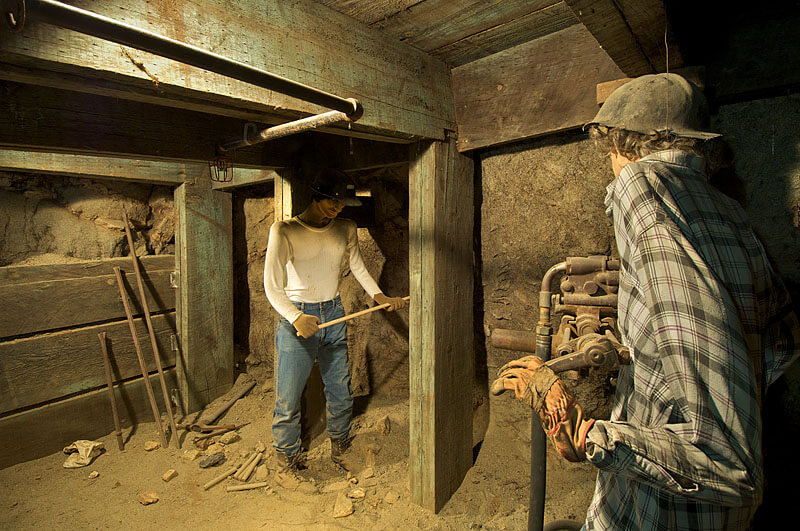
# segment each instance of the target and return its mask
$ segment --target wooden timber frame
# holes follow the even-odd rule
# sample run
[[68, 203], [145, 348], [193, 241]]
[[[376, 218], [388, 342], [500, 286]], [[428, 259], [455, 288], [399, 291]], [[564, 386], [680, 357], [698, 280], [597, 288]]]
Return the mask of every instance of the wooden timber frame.
[[[101, 386], [97, 352], [97, 331], [107, 331], [112, 342], [116, 378], [129, 423], [146, 420], [143, 382], [132, 366], [132, 345], [126, 324], [111, 320], [120, 319], [119, 295], [109, 291], [108, 271], [113, 263], [129, 269], [129, 257], [77, 264], [0, 268], [0, 283], [6, 308], [11, 309], [0, 322], [0, 339], [5, 369], [20, 374], [35, 373], [40, 385], [29, 389], [17, 380], [7, 380], [1, 411], [11, 413], [0, 418], [0, 434], [16, 436], [3, 437], [1, 467], [59, 450], [66, 440], [100, 436], [109, 419], [107, 398]], [[233, 383], [233, 321], [232, 219], [230, 194], [212, 188], [207, 164], [27, 150], [20, 148], [0, 149], [0, 170], [173, 186], [177, 222], [175, 256], [141, 256], [144, 273], [149, 278], [147, 290], [151, 307], [159, 311], [153, 318], [169, 388], [180, 390], [182, 411], [193, 412], [227, 391]], [[229, 190], [238, 186], [273, 181], [274, 170], [238, 168], [233, 181], [213, 185]], [[86, 373], [77, 384], [57, 376], [69, 374], [73, 365]], [[148, 344], [141, 316], [136, 320], [141, 344]], [[14, 320], [14, 314], [28, 315], [37, 306], [37, 319]], [[161, 409], [172, 397], [162, 397], [159, 389], [157, 401]], [[44, 425], [51, 436], [41, 437], [36, 425]], [[53, 297], [70, 301], [70, 305], [48, 303]], [[152, 381], [152, 354], [147, 350]], [[61, 426], [58, 419], [67, 418], [69, 422]], [[82, 311], [64, 311], [77, 307]]]
[[409, 329], [410, 385], [410, 442], [409, 473], [414, 503], [438, 512], [458, 488], [472, 463], [472, 385], [474, 374], [473, 317], [473, 180], [474, 164], [472, 158], [458, 153], [454, 137], [445, 141], [419, 142], [411, 146], [409, 175], [410, 309]]
[[[286, 160], [275, 161], [275, 146], [242, 151], [245, 168], [238, 168], [233, 183], [211, 186], [204, 161], [213, 156], [211, 140], [226, 140], [247, 121], [274, 124], [320, 112], [320, 107], [132, 49], [30, 20], [20, 33], [0, 32], [0, 76], [8, 97], [1, 99], [0, 140], [0, 170], [166, 184], [174, 187], [179, 226], [176, 231], [178, 353], [174, 353], [177, 377], [188, 412], [201, 406], [232, 385], [230, 199], [222, 190], [275, 180], [276, 211], [290, 217], [299, 195], [280, 174]], [[349, 129], [330, 127], [323, 132], [394, 143], [404, 151], [385, 150], [392, 165], [410, 163], [411, 355], [411, 485], [414, 502], [434, 511], [440, 510], [459, 486], [472, 461], [471, 402], [472, 368], [472, 270], [473, 191], [471, 159], [458, 154], [449, 132], [456, 128], [449, 67], [439, 60], [310, 0], [283, 2], [196, 0], [145, 5], [137, 1], [75, 0], [74, 5], [203, 48], [338, 95], [359, 99], [366, 114]], [[368, 155], [349, 169], [385, 166]]]

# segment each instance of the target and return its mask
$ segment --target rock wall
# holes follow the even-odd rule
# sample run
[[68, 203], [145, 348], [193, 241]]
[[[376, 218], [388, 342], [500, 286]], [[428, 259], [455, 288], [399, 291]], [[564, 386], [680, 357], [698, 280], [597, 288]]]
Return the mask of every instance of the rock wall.
[[126, 211], [133, 229], [138, 254], [156, 254], [173, 253], [175, 224], [172, 191], [169, 187], [44, 175], [0, 173], [0, 247], [0, 265], [29, 265], [98, 259], [126, 255], [128, 248], [122, 222], [122, 213]]
[[267, 300], [263, 286], [263, 273], [269, 229], [274, 220], [274, 202], [272, 185], [245, 188], [235, 191], [233, 199], [234, 320], [234, 341], [238, 368], [253, 375], [261, 382], [270, 382], [273, 364], [275, 327], [277, 322], [277, 315]]

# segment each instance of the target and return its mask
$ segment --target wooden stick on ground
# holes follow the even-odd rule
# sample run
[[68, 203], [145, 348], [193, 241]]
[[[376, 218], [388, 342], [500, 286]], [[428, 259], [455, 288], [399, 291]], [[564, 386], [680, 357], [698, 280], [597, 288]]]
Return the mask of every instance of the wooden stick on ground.
[[246, 478], [244, 476], [249, 469], [251, 473], [254, 467], [251, 468], [252, 463], [260, 460], [261, 454], [260, 452], [254, 452], [245, 460], [234, 475], [234, 479], [237, 479], [241, 481], [246, 481]]
[[[323, 329], [339, 323], [344, 322], [357, 317], [379, 310], [387, 308], [392, 304], [387, 303], [379, 305], [338, 318], [331, 321], [319, 324], [318, 328]], [[407, 296], [402, 299], [409, 302], [410, 296]], [[300, 336], [299, 331], [296, 335]]]
[[111, 366], [107, 348], [107, 336], [106, 332], [100, 332], [98, 336], [101, 344], [101, 348], [104, 360], [105, 372], [106, 379], [111, 405], [113, 418], [115, 427], [115, 431], [120, 451], [124, 451], [124, 442], [114, 392]]
[[245, 482], [249, 480], [250, 476], [251, 476], [261, 460], [262, 452], [258, 452], [256, 456], [240, 474], [240, 480]]
[[203, 485], [203, 490], [207, 490], [219, 483], [236, 472], [237, 468], [235, 467], [227, 470], [223, 473], [216, 477], [210, 481]]
[[251, 483], [247, 484], [230, 486], [226, 487], [226, 491], [229, 492], [249, 490], [253, 489], [262, 488], [267, 486], [270, 484], [267, 482], [258, 482], [256, 483]]
[[169, 395], [160, 359], [160, 354], [153, 326], [151, 320], [149, 307], [140, 270], [139, 261], [135, 253], [133, 241], [128, 220], [127, 213], [123, 212], [123, 221], [133, 266], [146, 324], [149, 333], [150, 341], [164, 399], [168, 419], [173, 436], [177, 442], [178, 448], [182, 448], [182, 445], [175, 422], [171, 405], [169, 399]]
[[114, 267], [114, 269], [123, 305], [140, 367], [144, 381], [156, 425], [160, 434], [163, 448], [167, 448], [168, 444], [161, 422], [160, 415], [144, 360], [139, 343], [127, 295], [124, 286], [120, 267]]

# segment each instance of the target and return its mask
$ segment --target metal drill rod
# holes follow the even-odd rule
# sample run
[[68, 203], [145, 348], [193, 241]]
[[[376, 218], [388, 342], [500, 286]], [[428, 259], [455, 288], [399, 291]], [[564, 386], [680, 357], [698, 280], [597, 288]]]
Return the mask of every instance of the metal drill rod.
[[143, 378], [154, 419], [160, 435], [163, 448], [168, 448], [168, 443], [161, 422], [160, 415], [151, 384], [149, 376], [140, 347], [136, 330], [127, 295], [124, 286], [121, 270], [119, 267], [114, 267], [115, 274], [127, 320]]
[[343, 98], [329, 93], [188, 44], [153, 33], [107, 17], [53, 0], [24, 0], [24, 7], [27, 19], [44, 22], [158, 55], [239, 80], [350, 115], [357, 112], [359, 108], [355, 100]]
[[145, 319], [155, 363], [159, 377], [160, 384], [165, 403], [166, 410], [169, 424], [179, 449], [182, 447], [175, 421], [171, 405], [168, 399], [169, 395], [163, 370], [160, 358], [160, 351], [156, 340], [154, 328], [152, 324], [149, 306], [140, 269], [138, 257], [136, 256], [127, 213], [123, 212], [123, 220], [131, 258]]
[[109, 394], [115, 428], [115, 433], [120, 451], [124, 451], [124, 444], [115, 396], [114, 392], [111, 366], [107, 348], [107, 332], [102, 332], [98, 334], [101, 345], [101, 350], [103, 355], [106, 380]]

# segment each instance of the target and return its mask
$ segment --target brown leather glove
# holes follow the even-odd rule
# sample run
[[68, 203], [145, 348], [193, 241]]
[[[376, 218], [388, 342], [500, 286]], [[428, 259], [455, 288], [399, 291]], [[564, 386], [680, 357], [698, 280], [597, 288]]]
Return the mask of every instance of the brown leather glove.
[[567, 388], [557, 375], [536, 356], [527, 356], [507, 363], [498, 372], [498, 377], [491, 386], [492, 395], [499, 395], [508, 390], [513, 390], [517, 398], [528, 404], [539, 416], [546, 433], [550, 436], [555, 447], [564, 458], [574, 463], [585, 460], [585, 441], [587, 433], [594, 423], [594, 419], [585, 417], [581, 406], [577, 404]]

